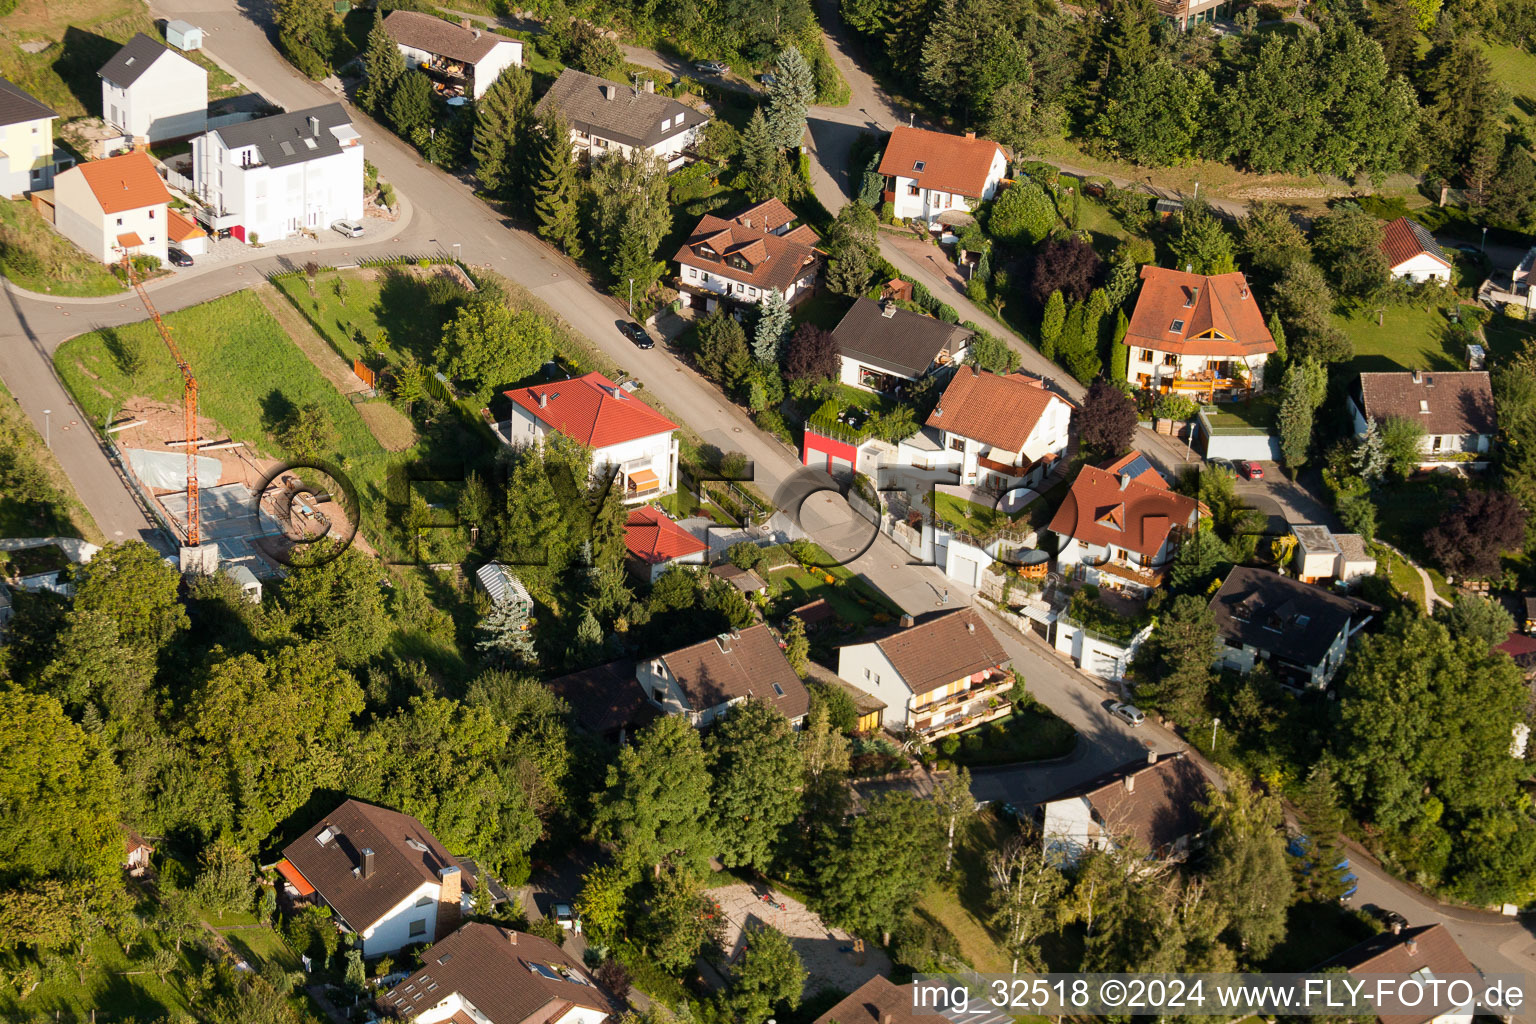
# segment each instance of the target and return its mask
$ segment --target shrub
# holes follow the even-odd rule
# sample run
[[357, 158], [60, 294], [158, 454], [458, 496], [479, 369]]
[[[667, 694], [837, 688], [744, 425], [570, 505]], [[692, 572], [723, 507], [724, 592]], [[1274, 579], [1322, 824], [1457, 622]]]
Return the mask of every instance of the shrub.
[[765, 409], [756, 414], [753, 421], [760, 429], [775, 436], [787, 443], [793, 443], [793, 436], [782, 414], [773, 409]]
[[942, 739], [939, 744], [940, 751], [947, 758], [953, 758], [958, 752], [960, 748], [960, 741], [958, 737], [953, 734]]

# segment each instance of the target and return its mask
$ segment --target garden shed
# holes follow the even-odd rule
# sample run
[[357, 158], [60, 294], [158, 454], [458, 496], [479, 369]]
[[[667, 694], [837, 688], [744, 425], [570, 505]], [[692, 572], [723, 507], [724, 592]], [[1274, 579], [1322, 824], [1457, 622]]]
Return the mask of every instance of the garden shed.
[[203, 44], [203, 30], [198, 26], [184, 20], [174, 19], [167, 22], [165, 32], [166, 41], [170, 46], [183, 51], [200, 50]]

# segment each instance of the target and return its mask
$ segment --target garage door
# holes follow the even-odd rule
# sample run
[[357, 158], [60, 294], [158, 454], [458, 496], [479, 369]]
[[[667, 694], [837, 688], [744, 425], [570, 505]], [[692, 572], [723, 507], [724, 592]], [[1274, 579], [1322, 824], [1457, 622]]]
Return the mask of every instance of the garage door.
[[848, 460], [834, 456], [830, 456], [829, 461], [828, 470], [831, 475], [839, 478], [852, 476], [854, 471], [852, 463]]
[[980, 564], [974, 560], [955, 556], [950, 562], [948, 574], [954, 579], [968, 586], [975, 587], [979, 585]]

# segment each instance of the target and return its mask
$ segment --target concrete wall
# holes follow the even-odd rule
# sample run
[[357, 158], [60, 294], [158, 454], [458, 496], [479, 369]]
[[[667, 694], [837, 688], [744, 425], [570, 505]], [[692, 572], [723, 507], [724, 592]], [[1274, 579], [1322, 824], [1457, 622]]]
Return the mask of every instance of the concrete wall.
[[1150, 634], [1151, 626], [1142, 630], [1127, 643], [1123, 644], [1090, 634], [1086, 629], [1070, 620], [1059, 618], [1054, 624], [1052, 642], [1056, 650], [1072, 657], [1075, 664], [1086, 673], [1113, 681], [1122, 681], [1130, 661], [1139, 647]]

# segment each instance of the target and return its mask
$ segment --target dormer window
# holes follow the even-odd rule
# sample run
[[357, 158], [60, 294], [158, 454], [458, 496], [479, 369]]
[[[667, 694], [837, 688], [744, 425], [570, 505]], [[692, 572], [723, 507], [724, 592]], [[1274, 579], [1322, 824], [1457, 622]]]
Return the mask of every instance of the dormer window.
[[1183, 331], [1185, 323], [1185, 321], [1181, 319], [1174, 319], [1171, 324], [1169, 331], [1172, 333], [1179, 333]]
[[920, 173], [925, 170], [925, 161], [919, 160], [914, 162], [914, 171]]

